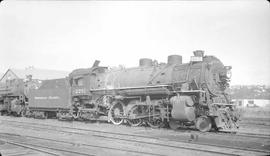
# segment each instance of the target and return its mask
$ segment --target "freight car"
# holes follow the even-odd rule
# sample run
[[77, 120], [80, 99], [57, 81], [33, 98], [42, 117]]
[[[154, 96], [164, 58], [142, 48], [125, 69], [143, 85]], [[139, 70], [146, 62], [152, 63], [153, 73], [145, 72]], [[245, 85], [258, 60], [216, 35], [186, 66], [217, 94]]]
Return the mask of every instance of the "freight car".
[[234, 110], [234, 106], [231, 102], [226, 90], [229, 86], [231, 67], [225, 65], [217, 58], [213, 56], [205, 56], [202, 50], [194, 51], [194, 55], [188, 63], [182, 63], [182, 57], [178, 55], [172, 55], [168, 57], [168, 62], [160, 64], [148, 58], [140, 59], [139, 67], [130, 68], [112, 69], [105, 67], [98, 66], [99, 61], [95, 62], [92, 68], [74, 70], [69, 76], [69, 80], [71, 89], [71, 95], [72, 111], [61, 112], [63, 116], [68, 116], [83, 120], [93, 120], [106, 119], [114, 124], [118, 125], [126, 122], [133, 126], [138, 126], [145, 123], [155, 128], [167, 125], [174, 129], [183, 126], [194, 126], [199, 130], [203, 132], [213, 130], [237, 128], [237, 115]]

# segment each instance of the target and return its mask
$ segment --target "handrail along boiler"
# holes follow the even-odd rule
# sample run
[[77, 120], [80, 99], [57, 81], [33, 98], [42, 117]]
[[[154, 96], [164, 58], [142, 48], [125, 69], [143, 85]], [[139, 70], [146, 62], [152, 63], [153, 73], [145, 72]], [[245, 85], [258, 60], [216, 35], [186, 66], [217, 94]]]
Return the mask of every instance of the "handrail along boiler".
[[71, 112], [75, 118], [83, 120], [97, 120], [106, 119], [114, 124], [119, 125], [126, 121], [132, 126], [137, 126], [146, 123], [152, 127], [161, 127], [167, 125], [174, 129], [183, 126], [194, 126], [199, 130], [204, 132], [213, 129], [228, 129], [237, 128], [237, 121], [238, 119], [226, 90], [229, 86], [231, 66], [224, 66], [222, 62], [217, 58], [213, 56], [205, 56], [204, 51], [196, 50], [191, 58], [191, 61], [187, 63], [182, 63], [182, 56], [176, 55], [172, 55], [168, 57], [168, 63], [158, 63], [147, 58], [140, 59], [140, 67], [111, 69], [99, 66], [99, 61], [95, 62], [92, 68], [81, 69], [77, 69], [70, 73], [69, 78], [71, 89], [71, 99], [73, 108]]

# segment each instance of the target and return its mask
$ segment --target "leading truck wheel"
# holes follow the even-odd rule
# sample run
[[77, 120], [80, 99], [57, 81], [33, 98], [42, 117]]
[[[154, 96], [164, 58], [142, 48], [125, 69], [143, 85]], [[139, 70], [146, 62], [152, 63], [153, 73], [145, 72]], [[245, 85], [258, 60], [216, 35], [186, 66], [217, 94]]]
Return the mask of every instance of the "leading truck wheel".
[[176, 129], [180, 128], [180, 124], [176, 121], [171, 119], [169, 122], [169, 127], [174, 130], [178, 130]]
[[212, 126], [211, 119], [209, 117], [205, 116], [200, 116], [202, 117], [197, 118], [196, 123], [196, 127], [199, 131], [203, 132], [207, 132], [211, 130]]
[[113, 104], [109, 111], [109, 114], [108, 115], [110, 120], [113, 124], [118, 125], [122, 124], [124, 120], [122, 117], [124, 116], [124, 106], [122, 102], [120, 101], [117, 101], [113, 102]]

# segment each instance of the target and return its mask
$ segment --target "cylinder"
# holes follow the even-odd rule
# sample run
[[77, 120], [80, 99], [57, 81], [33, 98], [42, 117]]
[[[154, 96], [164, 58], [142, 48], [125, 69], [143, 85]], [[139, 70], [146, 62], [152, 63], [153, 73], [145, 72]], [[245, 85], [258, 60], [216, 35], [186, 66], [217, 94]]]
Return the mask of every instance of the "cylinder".
[[153, 64], [152, 60], [148, 58], [141, 58], [139, 62], [139, 66], [142, 67], [151, 67]]
[[182, 64], [182, 56], [178, 55], [172, 55], [168, 56], [168, 63], [167, 61], [168, 65], [177, 64]]
[[170, 103], [171, 103], [173, 107], [172, 108], [171, 115], [174, 120], [185, 121], [194, 121], [196, 116], [195, 112], [195, 108], [193, 107], [194, 103], [191, 97], [189, 96], [175, 96], [170, 99]]
[[194, 56], [201, 57], [205, 56], [204, 55], [204, 51], [202, 50], [195, 50], [197, 51], [193, 51]]

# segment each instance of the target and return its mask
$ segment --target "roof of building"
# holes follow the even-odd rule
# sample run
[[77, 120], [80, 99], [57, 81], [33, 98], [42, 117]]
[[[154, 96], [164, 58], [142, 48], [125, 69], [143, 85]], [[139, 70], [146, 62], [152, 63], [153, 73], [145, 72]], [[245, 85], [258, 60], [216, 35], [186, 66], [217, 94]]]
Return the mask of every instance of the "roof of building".
[[51, 79], [55, 79], [67, 77], [70, 72], [64, 71], [55, 70], [41, 69], [31, 67], [31, 68], [22, 69], [18, 69], [12, 68], [8, 69], [4, 75], [2, 75], [0, 80], [10, 71], [14, 73], [17, 77], [21, 79], [25, 79], [27, 75], [32, 75], [32, 79], [46, 80]]

